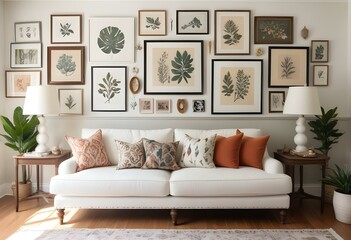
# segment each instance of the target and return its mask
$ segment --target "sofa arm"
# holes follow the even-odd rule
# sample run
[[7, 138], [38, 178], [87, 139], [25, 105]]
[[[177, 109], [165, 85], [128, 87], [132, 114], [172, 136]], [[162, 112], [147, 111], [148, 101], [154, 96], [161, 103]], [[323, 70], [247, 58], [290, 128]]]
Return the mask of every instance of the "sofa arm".
[[78, 165], [77, 167], [77, 165], [75, 157], [72, 157], [62, 162], [59, 166], [59, 175], [71, 174], [76, 173]]
[[284, 173], [284, 171], [282, 163], [279, 161], [278, 160], [266, 155], [263, 160], [263, 170], [267, 172], [268, 173], [275, 174], [280, 173]]

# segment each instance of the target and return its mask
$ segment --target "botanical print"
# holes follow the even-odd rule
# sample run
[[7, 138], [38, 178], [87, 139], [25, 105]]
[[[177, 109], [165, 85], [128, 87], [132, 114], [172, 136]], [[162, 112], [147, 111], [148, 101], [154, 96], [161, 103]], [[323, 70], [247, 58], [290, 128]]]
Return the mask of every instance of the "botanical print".
[[31, 85], [31, 75], [29, 74], [15, 74], [13, 75], [14, 79], [14, 82], [13, 80], [14, 86], [14, 91], [20, 93], [20, 92], [25, 93], [27, 89], [27, 87]]
[[319, 60], [323, 59], [325, 54], [324, 51], [324, 46], [320, 44], [321, 45], [317, 45], [315, 50], [315, 54], [314, 58], [317, 60]]
[[71, 75], [75, 72], [76, 68], [76, 62], [72, 60], [73, 58], [73, 56], [72, 55], [62, 54], [59, 58], [57, 64], [56, 63], [56, 68], [63, 74], [66, 76], [70, 76]]
[[169, 113], [170, 111], [170, 100], [163, 100], [157, 99], [156, 102], [156, 113]]
[[153, 99], [151, 98], [140, 98], [139, 101], [139, 112], [142, 113], [153, 113]]
[[65, 107], [66, 105], [69, 110], [70, 110], [75, 107], [77, 103], [76, 104], [74, 97], [73, 99], [72, 95], [69, 95], [66, 99], [65, 103]]
[[71, 28], [71, 25], [73, 24], [65, 23], [66, 24], [60, 23], [60, 32], [62, 35], [62, 37], [69, 36], [72, 34], [74, 34], [74, 32]]
[[7, 70], [6, 72], [5, 70], [5, 75], [6, 81], [5, 79], [6, 91], [6, 97], [25, 97], [26, 91], [28, 86], [33, 86], [40, 85], [41, 81], [41, 72], [40, 70], [30, 71], [22, 70], [24, 71], [12, 70]]
[[152, 17], [146, 17], [146, 26], [144, 27], [149, 28], [151, 28], [153, 30], [160, 29], [161, 21], [160, 23], [159, 17], [156, 17], [156, 19]]
[[311, 47], [312, 51], [311, 56], [311, 61], [314, 62], [328, 62], [328, 49], [329, 41], [327, 40], [312, 40], [311, 43]]
[[125, 38], [124, 34], [118, 27], [108, 26], [108, 27], [101, 29], [97, 41], [99, 47], [103, 53], [108, 54], [118, 54], [124, 48], [125, 42]]
[[16, 49], [15, 52], [15, 64], [21, 65], [24, 64], [38, 64], [38, 50], [36, 49], [27, 49], [23, 48], [25, 49]]
[[81, 37], [82, 19], [82, 15], [73, 15], [67, 14], [69, 15], [51, 15], [51, 43], [55, 43], [59, 44], [66, 43], [80, 43], [82, 42]]
[[81, 75], [82, 64], [84, 64], [84, 59], [82, 59], [82, 50], [70, 50], [51, 50], [51, 59], [50, 78], [50, 82], [54, 83], [54, 82], [58, 83], [69, 82], [82, 82], [82, 73]]
[[221, 40], [222, 44], [222, 48], [227, 49], [239, 49], [243, 48], [244, 45], [242, 37], [243, 37], [244, 19], [244, 17], [222, 17], [222, 23], [224, 23], [222, 30], [222, 38]]
[[255, 17], [255, 43], [260, 44], [282, 44], [284, 43], [289, 44], [293, 43], [293, 17]]
[[186, 24], [185, 24], [182, 26], [180, 27], [184, 30], [190, 27], [193, 28], [201, 28], [202, 24], [203, 25], [200, 20], [196, 17], [194, 17], [191, 21]]
[[205, 112], [205, 100], [193, 100], [193, 112]]
[[60, 114], [82, 114], [83, 94], [83, 90], [81, 89], [59, 89], [60, 110]]
[[140, 10], [139, 13], [139, 35], [142, 36], [157, 36], [166, 35], [166, 11], [160, 10]]
[[313, 67], [314, 81], [314, 85], [317, 86], [327, 86], [328, 84], [328, 65], [314, 65]]
[[277, 91], [273, 91], [269, 92], [269, 112], [282, 112], [284, 107], [285, 96], [285, 92]]
[[40, 42], [41, 40], [41, 22], [18, 22], [16, 23], [15, 24], [15, 34], [16, 42]]
[[98, 93], [103, 95], [103, 97], [107, 99], [105, 103], [110, 103], [110, 100], [116, 96], [121, 92], [121, 88], [119, 86], [121, 83], [121, 81], [119, 81], [115, 78], [112, 76], [110, 72], [108, 72], [106, 76], [106, 77], [103, 78], [98, 85], [99, 85]]
[[177, 34], [208, 34], [209, 32], [209, 27], [208, 23], [209, 19], [209, 11], [207, 10], [177, 10], [176, 12], [177, 30]]
[[161, 57], [158, 62], [158, 67], [157, 74], [158, 80], [162, 83], [166, 83], [164, 82], [170, 83], [170, 67], [171, 66], [167, 65], [167, 61], [168, 55], [166, 51], [164, 51], [161, 56]]
[[294, 63], [291, 58], [292, 57], [286, 56], [283, 61], [282, 60], [280, 64], [281, 68], [281, 78], [286, 79], [292, 78], [292, 75], [295, 73], [296, 69], [294, 65]]

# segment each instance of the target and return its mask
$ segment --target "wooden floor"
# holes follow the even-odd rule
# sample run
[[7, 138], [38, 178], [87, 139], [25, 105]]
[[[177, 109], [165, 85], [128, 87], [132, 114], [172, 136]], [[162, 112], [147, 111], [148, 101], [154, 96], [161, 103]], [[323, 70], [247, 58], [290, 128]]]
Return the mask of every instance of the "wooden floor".
[[6, 196], [0, 199], [0, 239], [5, 239], [20, 228], [31, 228], [36, 227], [48, 229], [59, 228], [132, 228], [151, 229], [155, 228], [168, 229], [301, 229], [305, 228], [310, 229], [318, 229], [333, 228], [339, 235], [345, 239], [351, 239], [351, 225], [344, 224], [335, 220], [334, 213], [331, 205], [326, 204], [324, 214], [319, 213], [319, 202], [313, 199], [305, 200], [293, 205], [289, 211], [288, 216], [287, 223], [283, 225], [279, 223], [279, 212], [272, 210], [178, 210], [178, 219], [179, 225], [173, 227], [169, 214], [169, 210], [88, 210], [66, 209], [65, 225], [59, 225], [55, 210], [51, 202], [47, 203], [42, 200], [29, 200], [21, 202], [20, 207], [20, 212], [16, 213], [14, 198], [11, 196]]

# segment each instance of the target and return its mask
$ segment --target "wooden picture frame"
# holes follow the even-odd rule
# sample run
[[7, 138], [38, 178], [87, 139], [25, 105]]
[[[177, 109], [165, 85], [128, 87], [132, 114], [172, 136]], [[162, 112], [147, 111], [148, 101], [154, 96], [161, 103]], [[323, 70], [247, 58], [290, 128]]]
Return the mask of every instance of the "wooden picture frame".
[[159, 41], [155, 40], [146, 40], [144, 43], [144, 94], [203, 94], [203, 40], [190, 40], [186, 41], [168, 40]]
[[311, 43], [311, 62], [314, 63], [327, 63], [329, 60], [329, 41], [327, 40], [312, 40]]
[[212, 114], [262, 114], [262, 95], [263, 63], [263, 59], [212, 59], [212, 81], [211, 98], [212, 102], [211, 109]]
[[58, 85], [81, 84], [85, 83], [85, 46], [52, 46], [47, 48], [48, 60], [47, 58], [48, 68], [48, 75], [47, 80], [49, 85]]
[[294, 18], [291, 16], [254, 16], [254, 44], [293, 44], [294, 38]]
[[10, 48], [10, 67], [13, 68], [41, 68], [42, 66], [42, 44], [40, 43], [11, 43]]
[[32, 21], [30, 22], [15, 22], [14, 26], [15, 30], [15, 42], [17, 43], [32, 42], [30, 43], [37, 42], [41, 42], [41, 38], [42, 33], [41, 26], [41, 22], [39, 21]]
[[139, 10], [138, 13], [138, 27], [139, 25], [138, 32], [139, 36], [166, 36], [167, 34], [167, 14], [166, 10]]
[[134, 94], [137, 94], [140, 90], [141, 86], [141, 82], [139, 78], [136, 76], [135, 76], [131, 78], [129, 83], [129, 87], [130, 91]]
[[52, 14], [50, 18], [51, 20], [50, 24], [50, 28], [51, 44], [78, 44], [82, 43], [82, 14]]
[[82, 115], [83, 113], [83, 89], [66, 88], [62, 88], [58, 90], [60, 110], [60, 115]]
[[204, 35], [209, 34], [209, 10], [177, 10], [176, 13], [176, 34], [179, 35]]
[[285, 98], [285, 91], [269, 91], [269, 113], [282, 113], [284, 108]]
[[139, 112], [142, 114], [152, 114], [154, 111], [154, 99], [152, 98], [140, 98], [139, 101]]
[[313, 85], [316, 86], [328, 86], [329, 78], [329, 66], [327, 65], [314, 65], [313, 68]]
[[171, 100], [169, 99], [156, 99], [155, 102], [155, 112], [158, 113], [170, 113], [171, 111]]
[[26, 90], [28, 86], [34, 86], [41, 85], [41, 82], [42, 74], [41, 70], [6, 70], [5, 73], [5, 94], [6, 98], [24, 98], [26, 93]]
[[269, 87], [279, 87], [302, 86], [308, 86], [309, 72], [309, 47], [269, 47], [269, 60], [268, 73]]
[[215, 10], [215, 41], [214, 43], [215, 55], [250, 55], [250, 47], [251, 39], [250, 35], [251, 15], [251, 10]]
[[91, 111], [96, 112], [123, 112], [127, 111], [127, 66], [91, 66]]

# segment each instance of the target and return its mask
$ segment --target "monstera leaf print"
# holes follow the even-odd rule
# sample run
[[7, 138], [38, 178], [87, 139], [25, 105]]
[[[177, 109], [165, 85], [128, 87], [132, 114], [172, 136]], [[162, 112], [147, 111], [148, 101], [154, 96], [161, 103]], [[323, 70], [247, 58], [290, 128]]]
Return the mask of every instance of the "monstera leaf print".
[[175, 57], [171, 62], [173, 68], [171, 70], [174, 75], [171, 80], [174, 81], [178, 81], [178, 84], [184, 79], [185, 82], [188, 83], [188, 78], [191, 78], [190, 72], [191, 74], [194, 70], [194, 68], [192, 64], [193, 60], [193, 59], [190, 54], [189, 55], [187, 51], [182, 52], [184, 53], [182, 55], [178, 50]]
[[108, 27], [102, 29], [97, 40], [99, 48], [101, 49], [101, 51], [107, 54], [116, 54], [120, 52], [124, 47], [125, 43], [125, 37], [123, 32], [117, 27], [108, 26]]

